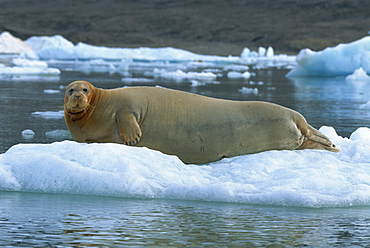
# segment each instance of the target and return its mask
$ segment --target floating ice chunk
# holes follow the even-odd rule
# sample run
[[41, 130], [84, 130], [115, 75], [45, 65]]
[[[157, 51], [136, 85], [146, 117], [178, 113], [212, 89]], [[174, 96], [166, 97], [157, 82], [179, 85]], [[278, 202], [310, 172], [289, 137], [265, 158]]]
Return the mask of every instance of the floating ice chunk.
[[242, 51], [241, 55], [239, 56], [242, 58], [246, 58], [250, 57], [250, 52], [251, 52], [249, 48], [244, 48]]
[[270, 46], [269, 46], [266, 52], [266, 57], [270, 57], [268, 58], [274, 57], [274, 51], [272, 47]]
[[49, 76], [47, 75], [56, 76], [61, 74], [60, 70], [55, 68], [48, 68], [28, 67], [10, 67], [4, 66], [6, 67], [0, 67], [0, 75], [38, 75]]
[[13, 36], [8, 32], [4, 32], [0, 34], [0, 53], [11, 54], [22, 54], [29, 58], [35, 58], [36, 60], [37, 56], [36, 53], [32, 50], [33, 49], [20, 39]]
[[266, 55], [266, 48], [263, 47], [259, 47], [258, 50], [258, 54], [261, 58], [262, 57]]
[[238, 79], [242, 78], [242, 73], [238, 72], [231, 71], [227, 73], [227, 77], [231, 79]]
[[289, 77], [327, 77], [346, 76], [352, 73], [357, 69], [361, 67], [368, 73], [370, 73], [370, 37], [368, 36], [359, 40], [346, 44], [340, 44], [335, 47], [330, 47], [318, 52], [315, 52], [309, 49], [304, 49], [300, 51], [297, 57], [297, 65], [286, 75]]
[[48, 67], [47, 63], [42, 61], [35, 60], [31, 60], [20, 58], [16, 58], [12, 60], [12, 62], [13, 66], [24, 67], [42, 68], [43, 69]]
[[82, 59], [87, 60], [100, 59], [111, 60], [130, 59], [154, 61], [154, 60], [177, 61], [238, 61], [239, 57], [225, 57], [209, 55], [200, 55], [185, 50], [168, 47], [164, 48], [148, 48], [144, 47], [140, 48], [115, 48], [100, 46], [94, 46], [80, 42], [76, 45], [59, 35], [48, 37], [32, 37], [26, 40], [26, 42], [38, 55], [41, 59]]
[[[80, 61], [76, 63], [75, 70], [81, 72], [88, 74], [95, 72], [98, 73], [109, 73], [114, 74], [112, 73], [118, 72], [118, 69], [113, 62], [108, 62], [102, 59], [93, 59], [95, 60], [84, 61]], [[121, 66], [120, 69], [122, 68]]]
[[24, 42], [33, 49], [38, 55], [42, 59], [66, 59], [75, 58], [74, 49], [74, 44], [63, 37], [59, 35], [53, 36], [35, 36], [31, 37]]
[[249, 79], [251, 75], [248, 71], [247, 71], [243, 73], [232, 71], [231, 71], [227, 73], [227, 77], [231, 79], [241, 79], [241, 78], [245, 79]]
[[155, 69], [153, 72], [154, 76], [179, 81], [186, 79], [194, 79], [198, 80], [211, 81], [216, 79], [217, 77], [214, 73], [210, 72], [185, 72], [181, 70], [174, 71], [170, 71]]
[[370, 82], [370, 76], [364, 71], [362, 67], [361, 67], [357, 69], [356, 69], [353, 74], [349, 75], [345, 78], [346, 80], [347, 81], [352, 82], [361, 81]]
[[67, 130], [62, 130], [56, 129], [58, 130], [49, 131], [45, 133], [46, 137], [51, 138], [57, 140], [73, 139], [69, 131]]
[[244, 94], [252, 94], [257, 95], [259, 91], [258, 92], [258, 88], [253, 88], [241, 87], [243, 88], [238, 90], [238, 91]]
[[204, 85], [206, 84], [203, 82], [201, 82], [197, 80], [190, 80], [191, 86], [192, 87], [198, 87]]
[[249, 68], [249, 67], [245, 65], [239, 65], [235, 64], [237, 65], [228, 65], [223, 68], [224, 71], [231, 71], [244, 72], [250, 69]]
[[23, 130], [22, 133], [21, 132], [23, 138], [26, 139], [32, 139], [34, 138], [34, 134], [35, 134], [33, 130], [29, 129], [25, 129], [27, 130]]
[[251, 77], [251, 73], [247, 71], [242, 74], [242, 78], [247, 79], [249, 79]]
[[62, 92], [60, 90], [46, 89], [42, 92], [49, 94], [53, 94], [60, 93]]
[[33, 112], [32, 115], [39, 116], [43, 117], [41, 118], [50, 119], [57, 119], [64, 118], [64, 112], [65, 111], [61, 110], [57, 112], [52, 111], [38, 112]]
[[155, 81], [153, 79], [143, 78], [122, 78], [121, 81], [128, 84], [135, 83], [151, 83]]

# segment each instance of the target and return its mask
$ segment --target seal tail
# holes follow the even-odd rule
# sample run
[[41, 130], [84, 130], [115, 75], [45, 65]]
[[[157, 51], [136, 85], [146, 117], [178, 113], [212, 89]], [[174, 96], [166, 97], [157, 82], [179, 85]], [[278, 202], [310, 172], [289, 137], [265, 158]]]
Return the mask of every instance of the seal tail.
[[330, 141], [328, 137], [327, 137], [319, 131], [307, 123], [303, 117], [302, 116], [302, 120], [300, 120], [297, 124], [298, 129], [299, 129], [304, 136], [302, 144], [296, 149], [318, 149], [327, 150], [333, 152], [338, 152], [341, 150], [336, 148], [335, 149], [335, 144], [334, 144]]

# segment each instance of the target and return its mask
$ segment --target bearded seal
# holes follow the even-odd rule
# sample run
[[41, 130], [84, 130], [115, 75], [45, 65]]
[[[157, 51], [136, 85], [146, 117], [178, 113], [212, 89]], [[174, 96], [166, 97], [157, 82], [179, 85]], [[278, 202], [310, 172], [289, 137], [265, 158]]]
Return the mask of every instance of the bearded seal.
[[64, 103], [64, 112], [66, 124], [73, 138], [78, 142], [84, 142], [119, 143], [133, 146], [144, 147], [160, 151], [166, 154], [178, 156], [184, 163], [203, 164], [219, 160], [223, 158], [255, 153], [271, 150], [320, 149], [335, 152], [339, 151], [331, 141], [319, 131], [308, 124], [303, 116], [295, 111], [272, 103], [256, 101], [237, 101], [218, 99], [180, 91], [156, 87], [131, 87], [105, 90], [94, 86], [86, 81], [75, 81], [67, 86]]

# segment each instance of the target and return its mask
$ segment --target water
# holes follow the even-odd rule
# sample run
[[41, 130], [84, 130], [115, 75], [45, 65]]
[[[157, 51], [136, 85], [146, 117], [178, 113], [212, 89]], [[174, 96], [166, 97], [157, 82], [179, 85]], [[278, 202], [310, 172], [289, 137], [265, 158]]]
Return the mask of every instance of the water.
[[370, 243], [370, 235], [368, 231], [370, 227], [370, 213], [367, 208], [337, 209], [316, 209], [257, 206], [238, 204], [161, 200], [145, 200], [87, 196], [0, 192], [0, 227], [1, 245], [6, 246], [30, 247], [34, 246], [41, 247], [85, 247], [89, 246], [108, 247], [141, 247], [145, 246], [160, 247], [271, 247], [364, 247]]
[[[342, 208], [324, 208], [318, 209], [282, 207], [255, 206], [243, 204], [213, 203], [194, 201], [146, 200], [74, 195], [23, 193], [15, 192], [0, 192], [0, 245], [10, 247], [20, 246], [33, 247], [129, 246], [140, 247], [144, 246], [197, 247], [203, 246], [222, 247], [228, 246], [257, 247], [329, 247], [366, 247], [370, 245], [369, 224], [370, 207]], [[333, 126], [340, 135], [348, 137], [357, 127], [368, 126], [370, 117], [368, 111], [359, 109], [360, 105], [370, 100], [367, 84], [345, 82], [343, 78], [331, 79], [310, 79], [290, 80], [284, 77], [286, 70], [267, 69], [254, 71], [257, 75], [251, 79], [256, 84], [251, 84], [247, 81], [218, 78], [219, 84], [210, 83], [197, 87], [192, 87], [189, 81], [175, 83], [171, 81], [157, 79], [145, 85], [159, 85], [215, 97], [239, 100], [263, 100], [277, 103], [301, 112], [311, 124], [317, 128], [324, 125]], [[63, 119], [46, 119], [30, 114], [37, 111], [58, 111], [62, 109], [64, 92], [60, 87], [78, 79], [89, 80], [98, 87], [111, 88], [124, 86], [120, 76], [103, 74], [88, 75], [70, 72], [62, 74], [60, 80], [36, 80], [0, 81], [2, 89], [0, 93], [0, 118], [1, 122], [0, 139], [0, 153], [4, 152], [15, 143], [49, 143], [65, 139], [65, 137], [51, 137], [44, 134], [49, 131], [66, 129]], [[20, 133], [26, 129], [32, 129], [35, 133], [34, 139], [24, 139]], [[258, 94], [244, 94], [238, 90], [243, 87], [258, 88]], [[143, 77], [143, 70], [136, 70], [132, 77]], [[60, 90], [60, 93], [46, 94], [44, 90]], [[131, 85], [144, 85], [140, 83], [134, 83]]]

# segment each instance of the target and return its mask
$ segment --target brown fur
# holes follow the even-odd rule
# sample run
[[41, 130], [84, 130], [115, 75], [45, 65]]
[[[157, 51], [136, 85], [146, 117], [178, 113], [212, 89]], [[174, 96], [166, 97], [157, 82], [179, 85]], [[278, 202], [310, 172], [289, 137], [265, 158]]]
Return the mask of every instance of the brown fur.
[[150, 148], [169, 154], [178, 156], [183, 162], [202, 164], [218, 160], [223, 158], [271, 150], [318, 149], [323, 149], [335, 152], [339, 151], [328, 138], [308, 124], [302, 115], [294, 111], [278, 105], [265, 102], [222, 100], [174, 90], [151, 87], [134, 87], [105, 90], [96, 87], [85, 81], [76, 81], [67, 86], [65, 98], [65, 118], [67, 126], [75, 140], [79, 142], [111, 142]]

